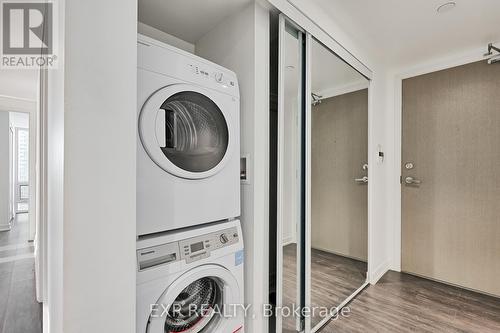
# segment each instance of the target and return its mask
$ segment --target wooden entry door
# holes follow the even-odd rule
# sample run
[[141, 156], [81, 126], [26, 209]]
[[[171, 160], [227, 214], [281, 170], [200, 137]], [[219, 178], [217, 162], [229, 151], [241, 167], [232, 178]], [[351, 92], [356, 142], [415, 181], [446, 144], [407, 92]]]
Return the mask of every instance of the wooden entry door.
[[402, 271], [438, 280], [495, 295], [500, 296], [500, 65], [487, 65], [486, 60], [404, 80], [403, 85], [402, 200]]

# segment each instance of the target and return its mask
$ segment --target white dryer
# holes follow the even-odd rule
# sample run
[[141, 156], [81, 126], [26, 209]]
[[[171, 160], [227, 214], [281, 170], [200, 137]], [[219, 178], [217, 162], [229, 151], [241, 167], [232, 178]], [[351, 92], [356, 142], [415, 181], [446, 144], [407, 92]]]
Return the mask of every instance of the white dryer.
[[137, 254], [138, 271], [137, 276], [137, 333], [173, 333], [177, 332], [190, 333], [243, 333], [244, 318], [245, 312], [242, 306], [244, 302], [244, 263], [243, 240], [239, 220], [221, 223], [186, 229], [180, 232], [170, 232], [158, 237], [146, 237], [138, 241]]
[[240, 189], [239, 170], [240, 166], [239, 91], [236, 75], [231, 71], [194, 55], [144, 36], [138, 35], [138, 139], [137, 162], [137, 232], [139, 236], [234, 218], [240, 216]]

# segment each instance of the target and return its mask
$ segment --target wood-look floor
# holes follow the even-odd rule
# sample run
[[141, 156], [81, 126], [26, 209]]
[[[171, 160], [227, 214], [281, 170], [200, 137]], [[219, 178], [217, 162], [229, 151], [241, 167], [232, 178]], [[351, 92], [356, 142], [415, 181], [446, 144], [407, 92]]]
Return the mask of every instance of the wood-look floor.
[[496, 333], [500, 332], [500, 299], [406, 274], [394, 272], [389, 272], [374, 286], [370, 286], [348, 305], [350, 309], [350, 315], [346, 317], [341, 317], [324, 327], [321, 333], [392, 332], [402, 333], [407, 332], [427, 332], [438, 333], [445, 332]]
[[[325, 252], [320, 250], [312, 249], [311, 256], [311, 305], [313, 309], [318, 309], [322, 307], [330, 308], [334, 308], [340, 304], [355, 291], [363, 285], [366, 279], [367, 264], [363, 262]], [[296, 248], [295, 243], [284, 247], [284, 306], [290, 306], [297, 303], [296, 298], [297, 291], [296, 284]], [[283, 318], [283, 324], [284, 332], [295, 332], [295, 318]], [[311, 319], [313, 327], [323, 319], [318, 310]]]
[[0, 232], [0, 333], [42, 333], [42, 306], [36, 300], [33, 251], [33, 247], [32, 243], [28, 243], [28, 236], [29, 230], [27, 214], [18, 214], [13, 224], [12, 230], [8, 231]]

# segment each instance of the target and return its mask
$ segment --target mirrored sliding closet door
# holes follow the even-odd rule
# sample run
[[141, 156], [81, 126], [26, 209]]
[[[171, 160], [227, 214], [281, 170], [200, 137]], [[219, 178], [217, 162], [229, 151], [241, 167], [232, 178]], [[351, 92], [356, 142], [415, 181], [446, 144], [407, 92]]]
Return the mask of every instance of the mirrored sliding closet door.
[[[271, 278], [271, 284], [276, 281], [276, 315], [270, 325], [271, 331], [289, 333], [307, 333], [320, 331], [325, 325], [336, 325], [330, 321], [367, 283], [368, 241], [368, 111], [369, 81], [339, 56], [284, 16], [279, 15], [277, 58], [277, 96], [275, 126], [271, 126], [271, 133], [275, 135], [275, 155], [271, 156], [271, 161], [275, 158], [276, 196], [275, 210], [276, 214], [276, 279]], [[290, 312], [297, 308], [304, 310], [299, 314]]]
[[[338, 307], [360, 288], [364, 285], [367, 277], [368, 235], [368, 80], [326, 47], [313, 38], [311, 44], [311, 127], [310, 144], [311, 148], [310, 167], [310, 190], [311, 200], [310, 223], [310, 242], [311, 306], [317, 309]], [[329, 320], [320, 312], [314, 312], [311, 318], [311, 327], [318, 329]]]

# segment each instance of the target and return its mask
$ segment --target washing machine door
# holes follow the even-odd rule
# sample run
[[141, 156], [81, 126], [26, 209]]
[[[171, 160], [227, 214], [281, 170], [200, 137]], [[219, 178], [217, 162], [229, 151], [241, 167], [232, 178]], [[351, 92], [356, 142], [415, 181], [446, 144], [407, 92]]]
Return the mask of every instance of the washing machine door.
[[233, 143], [230, 124], [227, 120], [227, 113], [233, 111], [224, 102], [226, 95], [185, 84], [175, 84], [160, 89], [150, 96], [141, 109], [139, 120], [139, 132], [142, 145], [151, 159], [162, 169], [178, 177], [190, 179], [197, 179], [209, 177], [215, 174], [224, 167]]
[[[221, 266], [215, 265], [203, 265], [189, 271], [180, 277], [166, 289], [152, 309], [147, 330], [146, 333], [178, 333], [225, 332], [231, 320], [225, 316], [231, 312], [235, 304], [242, 304], [242, 291], [237, 281], [229, 271]], [[224, 306], [230, 306], [229, 310], [224, 311]]]

